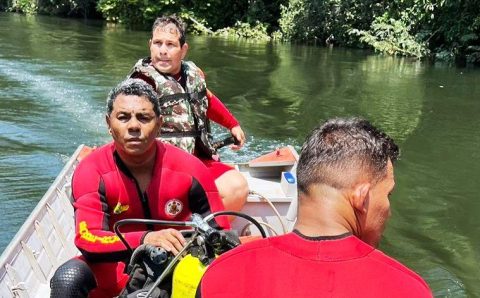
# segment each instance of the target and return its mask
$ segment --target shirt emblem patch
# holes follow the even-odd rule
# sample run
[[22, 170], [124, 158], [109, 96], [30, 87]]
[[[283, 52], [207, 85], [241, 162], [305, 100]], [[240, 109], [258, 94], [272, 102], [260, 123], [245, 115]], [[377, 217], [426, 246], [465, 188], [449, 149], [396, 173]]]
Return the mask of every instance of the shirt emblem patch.
[[168, 201], [165, 206], [165, 213], [168, 215], [173, 217], [179, 214], [183, 209], [183, 204], [180, 200], [176, 199], [172, 199]]

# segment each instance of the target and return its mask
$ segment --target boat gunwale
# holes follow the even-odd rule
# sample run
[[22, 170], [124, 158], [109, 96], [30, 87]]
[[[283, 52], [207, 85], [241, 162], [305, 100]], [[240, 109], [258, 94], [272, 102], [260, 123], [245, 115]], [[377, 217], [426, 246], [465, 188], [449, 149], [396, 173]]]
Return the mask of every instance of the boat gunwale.
[[[59, 186], [69, 181], [63, 181], [66, 175], [72, 168], [77, 161], [77, 159], [80, 153], [85, 146], [84, 144], [80, 144], [77, 148], [55, 179], [41, 199], [37, 204], [15, 235], [3, 252], [0, 257], [0, 273], [6, 269], [6, 265], [10, 263], [18, 254], [22, 250], [21, 242], [24, 238], [25, 234], [31, 229], [35, 221], [44, 211], [47, 202], [57, 190]], [[0, 283], [4, 279], [4, 275], [0, 275]]]

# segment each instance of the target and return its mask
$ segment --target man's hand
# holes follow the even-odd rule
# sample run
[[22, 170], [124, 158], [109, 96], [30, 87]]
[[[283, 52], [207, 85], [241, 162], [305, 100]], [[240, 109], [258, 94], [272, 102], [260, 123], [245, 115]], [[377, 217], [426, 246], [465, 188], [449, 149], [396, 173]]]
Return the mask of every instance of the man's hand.
[[232, 135], [240, 144], [238, 145], [232, 145], [231, 148], [233, 150], [239, 150], [244, 144], [246, 140], [245, 134], [239, 125], [238, 125], [234, 127], [230, 131]]
[[186, 243], [186, 241], [183, 236], [178, 230], [169, 228], [171, 229], [166, 229], [162, 230], [149, 232], [144, 238], [143, 243], [153, 245], [159, 247], [161, 247], [167, 251], [177, 255]]

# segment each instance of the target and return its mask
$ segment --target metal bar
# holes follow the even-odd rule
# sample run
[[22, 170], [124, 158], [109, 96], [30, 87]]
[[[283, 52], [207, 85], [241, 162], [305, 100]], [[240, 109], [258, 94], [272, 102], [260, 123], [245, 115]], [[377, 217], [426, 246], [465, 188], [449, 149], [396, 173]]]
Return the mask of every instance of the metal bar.
[[25, 254], [26, 257], [29, 262], [32, 269], [35, 275], [39, 281], [46, 284], [47, 282], [47, 277], [40, 267], [36, 258], [36, 254], [39, 254], [35, 252], [23, 241], [21, 241], [21, 245]]
[[37, 235], [40, 240], [45, 251], [50, 262], [54, 268], [58, 266], [58, 262], [56, 258], [52, 248], [47, 238], [43, 228], [40, 224], [40, 222], [36, 220], [35, 223], [35, 230], [37, 234]]

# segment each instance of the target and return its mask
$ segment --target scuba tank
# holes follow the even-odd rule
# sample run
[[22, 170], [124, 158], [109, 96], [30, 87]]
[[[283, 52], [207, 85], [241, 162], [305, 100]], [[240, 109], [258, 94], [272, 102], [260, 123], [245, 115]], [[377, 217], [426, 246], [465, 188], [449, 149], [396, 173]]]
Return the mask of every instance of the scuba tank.
[[[240, 244], [239, 238], [235, 232], [218, 230], [207, 224], [213, 217], [223, 215], [232, 215], [245, 218], [258, 228], [263, 237], [267, 237], [263, 227], [253, 218], [245, 214], [231, 211], [220, 211], [208, 216], [204, 220], [199, 214], [192, 214], [191, 221], [184, 222], [146, 219], [126, 219], [120, 220], [114, 224], [114, 230], [116, 234], [132, 254], [128, 267], [129, 281], [118, 297], [127, 298], [149, 297], [154, 298], [194, 298], [199, 284], [204, 273], [213, 260], [225, 252], [234, 248]], [[181, 232], [188, 241], [178, 254], [174, 256], [161, 248], [146, 244], [142, 244], [134, 252], [119, 230], [121, 225], [134, 223], [153, 224], [171, 226], [189, 226], [195, 229]]]
[[174, 270], [172, 280], [172, 294], [171, 298], [195, 298], [196, 291], [199, 283], [208, 266], [217, 256], [214, 246], [223, 243], [222, 238], [222, 233], [208, 225], [200, 216], [194, 214], [192, 217], [192, 221], [199, 231], [202, 231], [202, 235], [197, 235], [196, 244], [191, 247], [188, 254], [179, 261]]
[[197, 238], [198, 247], [192, 247], [189, 254], [179, 261], [174, 270], [172, 280], [172, 294], [171, 298], [195, 298], [196, 292], [201, 279], [208, 267], [219, 255], [241, 244], [237, 234], [236, 233], [227, 231], [217, 231], [199, 222], [197, 226], [204, 229], [204, 235]]
[[188, 254], [178, 263], [175, 269], [173, 274], [172, 289], [172, 294], [171, 298], [194, 298], [196, 293], [197, 288], [202, 277], [209, 265], [205, 265], [196, 257], [192, 256], [192, 254]]

